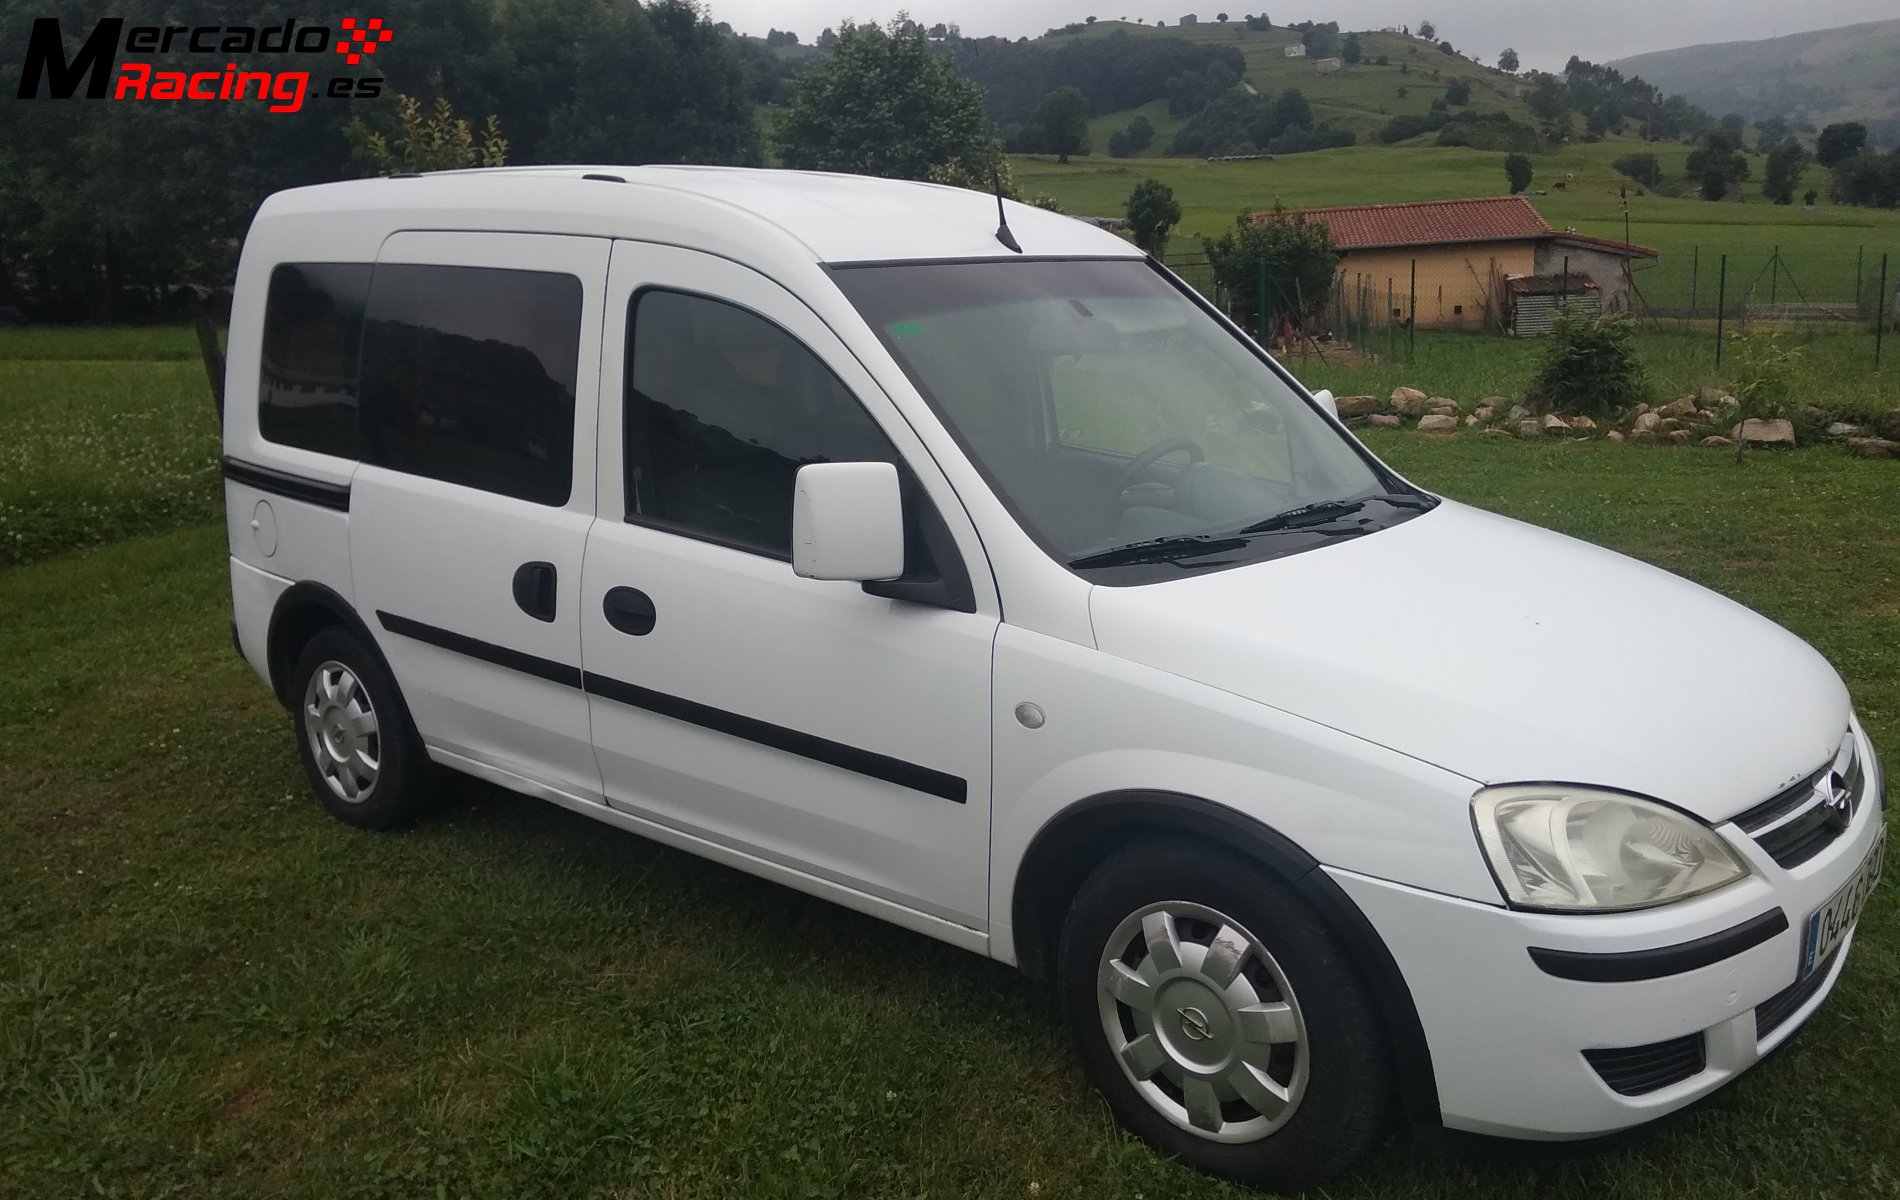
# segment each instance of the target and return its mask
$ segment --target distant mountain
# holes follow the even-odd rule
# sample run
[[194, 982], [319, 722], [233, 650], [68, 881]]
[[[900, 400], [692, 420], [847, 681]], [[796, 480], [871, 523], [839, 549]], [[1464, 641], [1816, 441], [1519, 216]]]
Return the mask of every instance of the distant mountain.
[[1708, 44], [1642, 54], [1607, 64], [1628, 75], [1637, 75], [1667, 92], [1678, 92], [1712, 113], [1738, 112], [1754, 120], [1777, 116], [1823, 124], [1841, 119], [1866, 121], [1877, 143], [1886, 146], [1900, 145], [1900, 18], [1756, 41]]

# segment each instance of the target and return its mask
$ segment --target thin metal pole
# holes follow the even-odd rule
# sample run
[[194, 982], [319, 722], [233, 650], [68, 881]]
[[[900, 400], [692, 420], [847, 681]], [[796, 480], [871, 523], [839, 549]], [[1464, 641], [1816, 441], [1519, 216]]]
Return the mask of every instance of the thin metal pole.
[[1779, 246], [1775, 245], [1771, 261], [1770, 296], [1770, 304], [1771, 308], [1776, 305], [1778, 278], [1781, 267], [1779, 257]]
[[1722, 254], [1720, 261], [1718, 289], [1718, 305], [1716, 319], [1715, 363], [1718, 368], [1721, 364], [1722, 352], [1722, 339], [1725, 302], [1726, 274], [1726, 254]]
[[1568, 297], [1569, 255], [1565, 254], [1562, 260], [1562, 274], [1560, 278], [1560, 288], [1559, 309], [1568, 304]]
[[1694, 318], [1698, 297], [1699, 269], [1699, 244], [1692, 250], [1692, 268], [1691, 287], [1689, 303], [1689, 320]]
[[1396, 353], [1396, 319], [1393, 307], [1394, 299], [1394, 280], [1388, 276], [1388, 283], [1386, 307], [1388, 330], [1388, 361], [1392, 360]]
[[1855, 286], [1853, 295], [1856, 311], [1859, 312], [1863, 282], [1863, 267], [1864, 245], [1857, 246]]
[[1270, 345], [1268, 329], [1267, 298], [1267, 267], [1264, 259], [1259, 263], [1258, 284], [1258, 308], [1257, 317], [1260, 346], [1266, 347]]
[[1887, 278], [1888, 254], [1883, 253], [1876, 302], [1875, 350], [1874, 359], [1875, 370], [1879, 370], [1886, 322]]
[[1417, 261], [1414, 257], [1411, 261], [1411, 273], [1410, 298], [1408, 312], [1410, 319], [1408, 331], [1408, 361], [1415, 361], [1416, 332], [1417, 328], [1416, 311], [1416, 287]]

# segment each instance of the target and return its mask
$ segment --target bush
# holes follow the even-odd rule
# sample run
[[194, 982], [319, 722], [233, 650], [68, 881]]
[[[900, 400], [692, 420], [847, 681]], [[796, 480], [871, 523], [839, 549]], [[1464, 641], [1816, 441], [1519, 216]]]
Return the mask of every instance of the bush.
[[1612, 166], [1619, 173], [1641, 184], [1652, 187], [1662, 182], [1662, 171], [1656, 156], [1652, 153], [1637, 153], [1619, 157], [1613, 161]]
[[1259, 299], [1263, 272], [1267, 280], [1268, 304], [1274, 319], [1301, 324], [1326, 301], [1331, 291], [1340, 255], [1331, 240], [1327, 226], [1277, 204], [1269, 214], [1247, 210], [1238, 215], [1235, 229], [1216, 239], [1202, 238], [1202, 244], [1217, 283], [1230, 299], [1230, 313], [1242, 327], [1253, 331], [1260, 326]]
[[[1533, 178], [1533, 165], [1527, 155], [1520, 153], [1513, 153], [1506, 156], [1504, 167], [1511, 194], [1520, 194], [1530, 186]], [[1561, 189], [1564, 185], [1560, 180], [1556, 186]]]
[[1612, 411], [1641, 401], [1647, 390], [1647, 377], [1635, 347], [1635, 324], [1622, 315], [1589, 313], [1574, 306], [1562, 306], [1554, 316], [1542, 359], [1526, 393], [1529, 400], [1541, 409], [1567, 415], [1608, 416]]
[[1803, 367], [1803, 353], [1799, 346], [1784, 344], [1772, 331], [1746, 335], [1733, 335], [1730, 342], [1731, 390], [1740, 403], [1738, 419], [1754, 418], [1771, 419], [1791, 416], [1796, 383]]

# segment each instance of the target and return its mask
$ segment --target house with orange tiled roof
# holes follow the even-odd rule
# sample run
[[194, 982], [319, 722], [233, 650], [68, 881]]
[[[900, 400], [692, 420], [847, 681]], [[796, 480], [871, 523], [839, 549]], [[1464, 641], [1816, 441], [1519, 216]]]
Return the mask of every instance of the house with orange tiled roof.
[[1307, 209], [1304, 215], [1327, 226], [1335, 246], [1342, 251], [1341, 282], [1347, 304], [1353, 309], [1426, 328], [1507, 328], [1512, 295], [1524, 291], [1509, 281], [1560, 276], [1559, 288], [1592, 296], [1604, 311], [1628, 311], [1633, 298], [1632, 259], [1659, 257], [1654, 249], [1553, 228], [1524, 195]]

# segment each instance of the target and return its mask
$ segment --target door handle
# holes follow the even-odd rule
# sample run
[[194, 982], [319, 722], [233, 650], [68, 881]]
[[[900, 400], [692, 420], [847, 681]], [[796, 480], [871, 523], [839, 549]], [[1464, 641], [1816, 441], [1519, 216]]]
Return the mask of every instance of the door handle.
[[520, 565], [513, 574], [512, 591], [515, 602], [527, 615], [544, 622], [553, 622], [556, 616], [557, 594], [557, 573], [554, 564], [543, 561], [531, 561]]
[[608, 623], [618, 631], [634, 636], [643, 636], [652, 631], [656, 624], [657, 614], [651, 598], [641, 591], [627, 586], [617, 586], [606, 592], [603, 601], [603, 612]]

